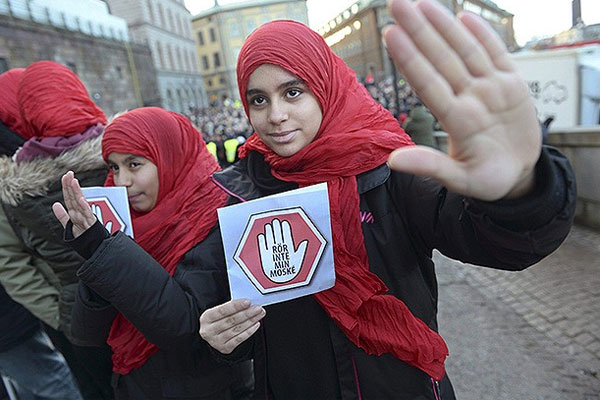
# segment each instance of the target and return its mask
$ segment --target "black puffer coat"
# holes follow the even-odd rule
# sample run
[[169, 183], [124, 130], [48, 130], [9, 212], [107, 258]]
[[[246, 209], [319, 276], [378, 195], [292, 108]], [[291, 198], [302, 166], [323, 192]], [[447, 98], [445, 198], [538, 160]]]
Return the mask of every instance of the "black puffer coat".
[[[371, 271], [377, 274], [389, 288], [389, 293], [401, 299], [418, 318], [437, 331], [437, 284], [432, 256], [433, 249], [437, 249], [447, 256], [470, 263], [506, 270], [522, 270], [555, 250], [565, 238], [572, 223], [576, 196], [574, 176], [567, 160], [556, 150], [545, 147], [536, 167], [536, 191], [523, 199], [485, 203], [451, 193], [434, 181], [391, 171], [384, 165], [357, 177], [363, 233]], [[268, 306], [261, 330], [250, 341], [221, 359], [229, 361], [252, 352], [255, 359], [256, 398], [283, 399], [435, 399], [435, 383], [423, 372], [389, 355], [375, 356], [369, 355], [351, 343], [311, 296]], [[295, 187], [273, 178], [261, 155], [252, 152], [248, 157], [230, 168], [214, 175], [214, 181], [238, 200], [248, 200]], [[440, 384], [441, 399], [455, 399], [452, 387], [447, 377]]]

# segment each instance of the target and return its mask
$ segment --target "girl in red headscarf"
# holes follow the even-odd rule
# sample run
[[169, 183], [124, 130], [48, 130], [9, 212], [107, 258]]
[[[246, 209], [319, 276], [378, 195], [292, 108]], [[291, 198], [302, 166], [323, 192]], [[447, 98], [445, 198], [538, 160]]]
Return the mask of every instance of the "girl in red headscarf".
[[102, 156], [111, 169], [104, 186], [122, 186], [126, 188], [131, 209], [135, 242], [120, 231], [111, 236], [91, 212], [71, 172], [62, 179], [68, 214], [58, 202], [54, 207], [56, 216], [65, 226], [71, 221], [66, 233], [73, 247], [87, 259], [78, 272], [81, 283], [73, 318], [73, 335], [81, 342], [107, 341], [113, 351], [114, 390], [118, 399], [208, 398], [227, 399], [232, 395], [230, 385], [234, 376], [231, 366], [218, 366], [208, 356], [208, 348], [197, 335], [199, 312], [221, 300], [212, 295], [228, 291], [223, 257], [218, 251], [220, 242], [216, 210], [225, 204], [227, 196], [209, 181], [211, 174], [220, 169], [215, 159], [209, 152], [199, 133], [184, 116], [158, 108], [149, 107], [133, 110], [117, 118], [105, 129], [102, 145]]
[[[571, 222], [561, 219], [564, 214], [572, 215], [573, 191], [559, 165], [566, 163], [560, 156], [544, 153], [540, 161], [554, 178], [535, 186], [534, 169], [540, 150], [535, 111], [526, 92], [507, 98], [500, 109], [483, 112], [474, 119], [470, 113], [489, 97], [500, 96], [507, 87], [488, 82], [484, 86], [493, 92], [472, 94], [469, 106], [442, 116], [441, 121], [450, 123], [450, 157], [413, 145], [393, 117], [373, 100], [345, 63], [333, 53], [318, 34], [296, 21], [274, 21], [261, 26], [248, 37], [238, 57], [237, 75], [241, 99], [255, 132], [241, 150], [241, 162], [213, 176], [214, 181], [233, 197], [242, 201], [323, 182], [328, 184], [336, 280], [335, 287], [317, 294], [263, 307], [252, 306], [246, 299], [233, 300], [208, 310], [201, 317], [199, 334], [229, 361], [252, 349], [254, 353], [257, 397], [273, 399], [323, 398], [408, 399], [451, 399], [455, 397], [443, 365], [449, 350], [437, 331], [437, 289], [432, 253], [434, 248], [464, 261], [506, 269], [522, 269], [549, 253], [566, 235]], [[398, 26], [385, 33], [393, 55], [423, 99], [441, 108], [436, 96], [445, 95], [445, 79], [455, 83], [445, 70], [438, 73], [430, 68], [428, 50], [422, 55]], [[474, 36], [430, 1], [421, 1], [416, 6], [405, 0], [392, 1], [393, 14], [418, 21], [428, 33], [440, 21], [465, 36], [464, 41], [476, 46]], [[505, 73], [492, 70], [489, 53], [478, 51], [479, 65], [489, 67], [492, 82]], [[513, 243], [537, 243], [537, 239], [550, 245], [542, 251], [525, 251]], [[459, 44], [437, 36], [429, 43], [450, 52]], [[520, 90], [522, 82], [511, 69], [511, 87]], [[476, 34], [496, 40], [487, 28], [481, 28]], [[550, 201], [544, 196], [556, 188], [559, 197]], [[439, 179], [445, 186], [414, 174], [426, 175]], [[520, 146], [527, 146], [529, 154], [513, 153]], [[527, 214], [527, 225], [515, 226]], [[541, 211], [532, 219], [527, 210]], [[436, 162], [448, 171], [434, 170]], [[459, 168], [469, 181], [461, 182]], [[508, 205], [503, 198], [518, 198]], [[504, 120], [515, 108], [520, 112]], [[253, 334], [259, 329], [263, 332], [259, 339]], [[496, 200], [489, 204], [475, 199]]]

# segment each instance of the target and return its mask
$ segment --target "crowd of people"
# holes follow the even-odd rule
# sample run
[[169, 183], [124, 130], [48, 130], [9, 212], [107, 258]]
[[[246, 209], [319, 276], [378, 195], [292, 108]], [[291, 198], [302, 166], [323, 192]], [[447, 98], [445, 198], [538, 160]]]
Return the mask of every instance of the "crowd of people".
[[[432, 250], [465, 262], [505, 270], [522, 270], [554, 251], [567, 235], [573, 219], [576, 195], [573, 173], [566, 158], [555, 149], [542, 146], [540, 128], [529, 94], [495, 32], [472, 13], [452, 18], [435, 1], [390, 0], [390, 10], [397, 23], [383, 31], [388, 50], [416, 94], [405, 124], [433, 125], [422, 103], [437, 116], [448, 134], [449, 154], [415, 144], [394, 115], [375, 100], [378, 92], [365, 87], [317, 33], [297, 21], [273, 21], [260, 26], [245, 40], [236, 65], [241, 102], [203, 110], [192, 109], [187, 117], [158, 107], [144, 107], [110, 118], [93, 102], [79, 78], [68, 68], [48, 60], [0, 74], [0, 202], [0, 372], [21, 399], [413, 399], [450, 400], [456, 398], [444, 365], [449, 352], [437, 324], [437, 286]], [[335, 286], [315, 294], [264, 307], [244, 299], [231, 299], [217, 208], [325, 182], [328, 187], [335, 275]], [[81, 190], [87, 186], [125, 186], [135, 239], [112, 229], [93, 213]], [[219, 151], [209, 143], [223, 142], [227, 169], [219, 166]], [[448, 55], [442, 64], [435, 63], [441, 47]], [[233, 139], [233, 154], [224, 144]], [[388, 86], [380, 81], [384, 97]]]

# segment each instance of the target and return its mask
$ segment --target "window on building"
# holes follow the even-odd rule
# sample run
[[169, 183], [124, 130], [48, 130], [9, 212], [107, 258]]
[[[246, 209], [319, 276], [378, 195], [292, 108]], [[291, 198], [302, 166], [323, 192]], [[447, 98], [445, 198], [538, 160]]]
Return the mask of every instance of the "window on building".
[[67, 62], [66, 65], [68, 68], [76, 74], [77, 74], [77, 67], [75, 63], [71, 62]]
[[226, 79], [224, 77], [220, 77], [219, 79], [219, 83], [222, 85], [224, 85], [226, 83]]
[[174, 70], [175, 68], [174, 59], [172, 49], [170, 45], [168, 43], [167, 45], [167, 52], [169, 61], [170, 69]]
[[165, 64], [166, 64], [165, 61], [162, 47], [161, 43], [157, 41], [156, 44], [156, 45], [158, 56], [159, 63], [160, 67], [164, 69], [166, 67]]
[[213, 82], [212, 79], [208, 79], [207, 82], [209, 87], [212, 87], [213, 86]]
[[151, 22], [155, 22], [154, 14], [154, 10], [153, 5], [151, 0], [149, 0], [147, 1], [149, 16], [150, 16], [150, 20]]
[[204, 70], [208, 70], [210, 68], [208, 56], [204, 55], [202, 56], [203, 68]]
[[216, 36], [214, 28], [210, 28], [209, 32], [210, 36], [210, 38], [211, 42], [215, 42], [216, 40]]
[[252, 32], [256, 27], [256, 22], [252, 19], [250, 19], [246, 21], [247, 29], [248, 33]]
[[115, 69], [117, 76], [119, 79], [123, 79], [123, 74], [121, 66], [116, 66]]
[[234, 38], [240, 36], [240, 33], [239, 26], [236, 20], [234, 19], [230, 19], [228, 22], [229, 32], [230, 36]]
[[177, 60], [178, 62], [178, 68], [179, 70], [183, 70], [183, 61], [180, 48], [178, 46], [176, 49]]
[[214, 64], [215, 68], [220, 67], [221, 64], [220, 55], [218, 52], [216, 52], [213, 54]]
[[162, 28], [166, 28], [166, 26], [164, 10], [161, 4], [159, 3], [158, 7], [159, 9], [159, 14], [161, 22], [161, 26]]
[[174, 20], [173, 15], [170, 9], [168, 9], [167, 12], [168, 12], [168, 16], [170, 27], [170, 31], [174, 33], [176, 33], [176, 28]]
[[203, 33], [204, 32], [200, 31], [198, 33], [198, 41], [200, 46], [203, 46], [204, 44], [204, 40]]
[[9, 70], [8, 60], [5, 58], [0, 58], [0, 73], [3, 73]]

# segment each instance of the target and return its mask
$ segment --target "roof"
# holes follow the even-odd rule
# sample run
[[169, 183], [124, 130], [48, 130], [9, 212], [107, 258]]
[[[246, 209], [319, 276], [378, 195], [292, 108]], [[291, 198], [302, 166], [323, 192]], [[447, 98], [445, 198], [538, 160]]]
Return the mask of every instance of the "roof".
[[225, 5], [220, 5], [214, 6], [197, 14], [193, 16], [192, 21], [218, 14], [230, 11], [235, 11], [247, 8], [260, 7], [274, 5], [284, 3], [293, 3], [297, 2], [302, 1], [306, 2], [306, 0], [247, 0]]

